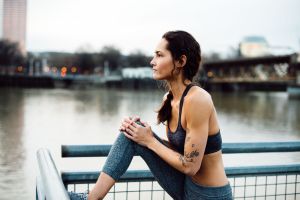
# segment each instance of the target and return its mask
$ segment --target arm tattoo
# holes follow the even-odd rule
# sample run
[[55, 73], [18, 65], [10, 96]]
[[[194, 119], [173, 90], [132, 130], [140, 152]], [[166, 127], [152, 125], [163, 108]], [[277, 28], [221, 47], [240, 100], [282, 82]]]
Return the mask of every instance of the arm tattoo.
[[185, 141], [185, 142], [189, 142], [190, 141], [190, 137], [187, 137]]
[[179, 155], [179, 159], [184, 167], [185, 165], [186, 167], [186, 161], [183, 155]]
[[185, 157], [188, 159], [185, 159], [189, 162], [193, 162], [193, 158], [200, 156], [199, 155], [199, 151], [195, 150], [190, 153], [185, 154]]
[[[200, 152], [199, 154], [199, 150], [196, 149], [189, 153], [187, 153], [184, 155], [179, 155], [179, 160], [181, 161], [182, 165], [182, 166], [186, 167], [187, 163], [190, 162], [194, 162], [194, 159], [199, 156]], [[185, 140], [185, 143], [188, 143], [191, 139], [191, 137], [187, 136]], [[191, 144], [191, 145], [193, 148], [197, 146], [196, 144]]]
[[180, 154], [179, 159], [184, 167], [186, 166], [187, 162], [194, 162], [194, 158], [198, 157], [199, 155], [199, 151], [197, 150], [195, 150], [189, 153], [186, 153], [185, 156], [181, 155]]

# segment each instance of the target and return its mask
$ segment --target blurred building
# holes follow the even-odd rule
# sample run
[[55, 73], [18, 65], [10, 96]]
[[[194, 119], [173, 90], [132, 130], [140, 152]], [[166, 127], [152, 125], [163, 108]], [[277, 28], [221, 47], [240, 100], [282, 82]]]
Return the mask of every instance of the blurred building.
[[276, 56], [285, 55], [289, 55], [295, 53], [296, 53], [296, 51], [290, 47], [286, 46], [270, 46], [269, 50], [270, 54]]
[[25, 55], [26, 51], [26, 28], [27, 4], [27, 0], [0, 0], [0, 39], [7, 39], [14, 42], [18, 42], [21, 50]]
[[136, 78], [138, 79], [151, 78], [153, 77], [153, 73], [152, 68], [148, 67], [138, 67], [136, 68], [123, 68], [122, 71], [122, 77], [125, 78], [129, 79]]
[[250, 37], [246, 37], [240, 42], [239, 47], [240, 56], [245, 57], [256, 57], [269, 55], [269, 46], [265, 38], [260, 36], [248, 36]]

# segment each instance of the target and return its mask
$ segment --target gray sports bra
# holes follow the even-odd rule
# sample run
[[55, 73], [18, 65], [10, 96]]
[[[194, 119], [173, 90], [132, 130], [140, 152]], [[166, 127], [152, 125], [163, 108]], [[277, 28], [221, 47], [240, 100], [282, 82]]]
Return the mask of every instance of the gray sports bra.
[[[178, 152], [183, 153], [184, 151], [184, 146], [186, 135], [186, 130], [182, 127], [181, 122], [181, 115], [184, 99], [188, 92], [192, 86], [195, 86], [195, 84], [189, 84], [184, 91], [180, 101], [178, 123], [177, 127], [175, 131], [176, 132], [172, 132], [168, 125], [168, 131], [167, 135], [170, 143]], [[208, 154], [216, 152], [222, 149], [222, 140], [220, 130], [215, 134], [208, 137], [204, 154]]]

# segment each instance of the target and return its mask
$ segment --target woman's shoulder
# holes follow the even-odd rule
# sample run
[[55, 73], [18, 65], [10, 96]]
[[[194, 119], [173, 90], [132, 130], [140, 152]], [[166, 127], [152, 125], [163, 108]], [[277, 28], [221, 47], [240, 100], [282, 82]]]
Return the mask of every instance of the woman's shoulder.
[[208, 107], [206, 106], [210, 107], [214, 105], [213, 104], [211, 96], [207, 91], [200, 87], [196, 86], [195, 86], [190, 89], [190, 90], [187, 94], [184, 101], [186, 104], [191, 105], [203, 107], [203, 106]]

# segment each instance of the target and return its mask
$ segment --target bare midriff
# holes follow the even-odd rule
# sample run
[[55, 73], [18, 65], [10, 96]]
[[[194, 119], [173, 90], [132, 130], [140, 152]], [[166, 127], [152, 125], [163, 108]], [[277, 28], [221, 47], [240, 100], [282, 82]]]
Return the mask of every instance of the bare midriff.
[[210, 186], [214, 187], [221, 186], [228, 184], [228, 180], [226, 175], [225, 172], [222, 158], [222, 154], [221, 151], [220, 151], [210, 154], [204, 155], [199, 171], [192, 178], [192, 180], [197, 183], [204, 186]]

